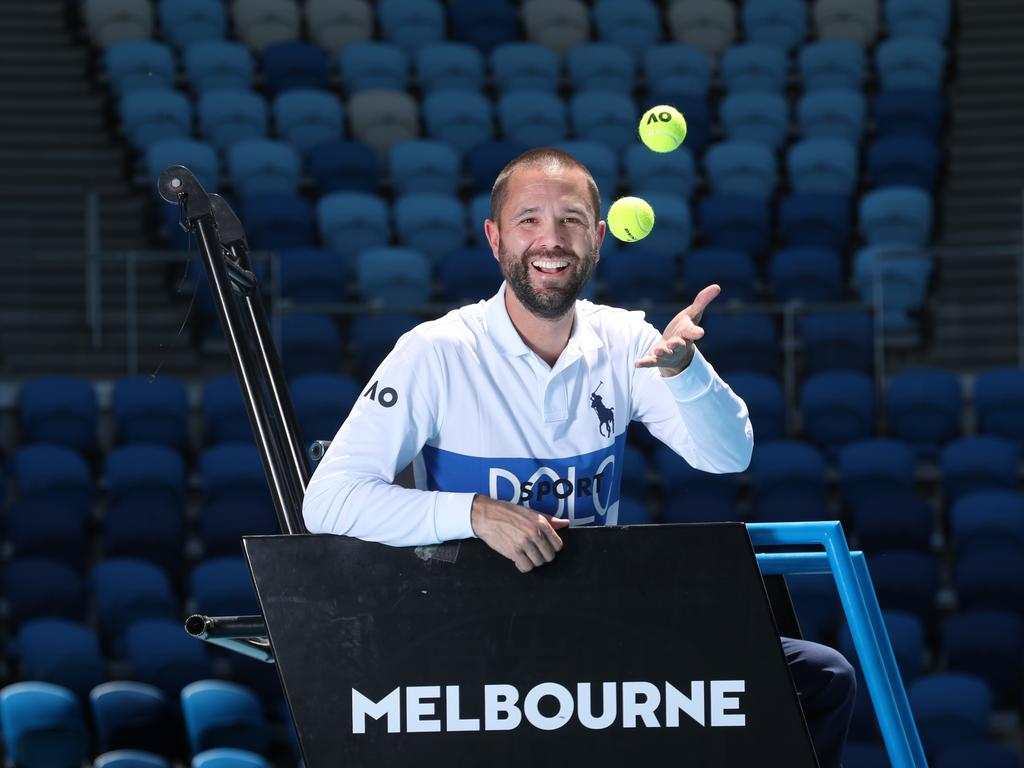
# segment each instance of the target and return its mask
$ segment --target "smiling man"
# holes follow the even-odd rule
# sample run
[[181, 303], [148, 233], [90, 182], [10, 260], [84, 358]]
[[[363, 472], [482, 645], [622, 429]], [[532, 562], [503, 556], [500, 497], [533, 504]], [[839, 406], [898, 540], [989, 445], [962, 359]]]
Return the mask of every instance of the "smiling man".
[[[746, 407], [703, 357], [695, 343], [704, 336], [698, 321], [721, 289], [709, 285], [661, 331], [645, 321], [645, 315], [577, 299], [598, 262], [605, 231], [597, 186], [587, 168], [565, 152], [547, 148], [528, 151], [505, 167], [495, 181], [485, 234], [505, 280], [494, 297], [453, 311], [406, 333], [379, 367], [330, 446], [308, 486], [302, 513], [309, 532], [335, 533], [401, 546], [477, 537], [526, 572], [553, 560], [564, 545], [557, 531], [569, 525], [616, 525], [627, 426], [636, 419], [694, 468], [712, 473], [741, 472], [748, 466], [754, 439]], [[854, 679], [849, 663], [833, 650], [812, 643], [782, 640], [823, 767], [837, 765], [853, 705]], [[413, 463], [415, 490], [393, 485], [396, 473]]]

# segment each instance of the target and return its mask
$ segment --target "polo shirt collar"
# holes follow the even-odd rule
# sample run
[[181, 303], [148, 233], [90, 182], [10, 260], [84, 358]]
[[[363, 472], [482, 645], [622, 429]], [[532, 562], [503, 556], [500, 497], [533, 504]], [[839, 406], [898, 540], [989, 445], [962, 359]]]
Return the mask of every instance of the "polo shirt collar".
[[[505, 302], [505, 292], [508, 284], [504, 281], [495, 295], [486, 302], [485, 314], [487, 331], [496, 346], [506, 355], [516, 357], [526, 355], [532, 352], [520, 336], [509, 316]], [[600, 337], [587, 321], [581, 315], [577, 301], [573, 327], [566, 347], [560, 358], [574, 358], [586, 351], [602, 347], [603, 343]]]

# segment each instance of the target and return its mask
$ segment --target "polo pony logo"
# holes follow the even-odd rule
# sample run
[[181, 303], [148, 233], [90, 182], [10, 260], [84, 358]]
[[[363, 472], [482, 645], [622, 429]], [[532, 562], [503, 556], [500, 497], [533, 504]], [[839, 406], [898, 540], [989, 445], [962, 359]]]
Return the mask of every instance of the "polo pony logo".
[[595, 411], [599, 419], [599, 431], [602, 436], [612, 437], [614, 432], [614, 408], [605, 406], [602, 397], [596, 393], [604, 382], [602, 381], [591, 395], [591, 406]]

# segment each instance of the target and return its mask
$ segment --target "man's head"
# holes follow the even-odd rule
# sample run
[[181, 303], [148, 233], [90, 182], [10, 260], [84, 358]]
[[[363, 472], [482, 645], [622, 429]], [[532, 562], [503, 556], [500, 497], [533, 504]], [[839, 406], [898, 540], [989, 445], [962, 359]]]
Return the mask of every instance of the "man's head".
[[551, 148], [529, 150], [512, 161], [499, 174], [491, 192], [491, 218], [485, 224], [486, 235], [506, 281], [519, 301], [533, 314], [548, 319], [561, 317], [570, 310], [597, 263], [606, 225], [600, 219], [600, 198], [596, 184], [584, 165], [567, 153]]

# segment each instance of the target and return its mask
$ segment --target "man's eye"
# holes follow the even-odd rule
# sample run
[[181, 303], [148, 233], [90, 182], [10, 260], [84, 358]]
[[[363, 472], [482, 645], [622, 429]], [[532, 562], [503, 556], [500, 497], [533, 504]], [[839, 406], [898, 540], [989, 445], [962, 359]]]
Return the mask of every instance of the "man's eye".
[[522, 219], [520, 223], [527, 224], [533, 223], [537, 222], [535, 217], [527, 217], [523, 219]]
[[563, 222], [568, 223], [580, 223], [580, 218], [573, 216], [563, 217]]

